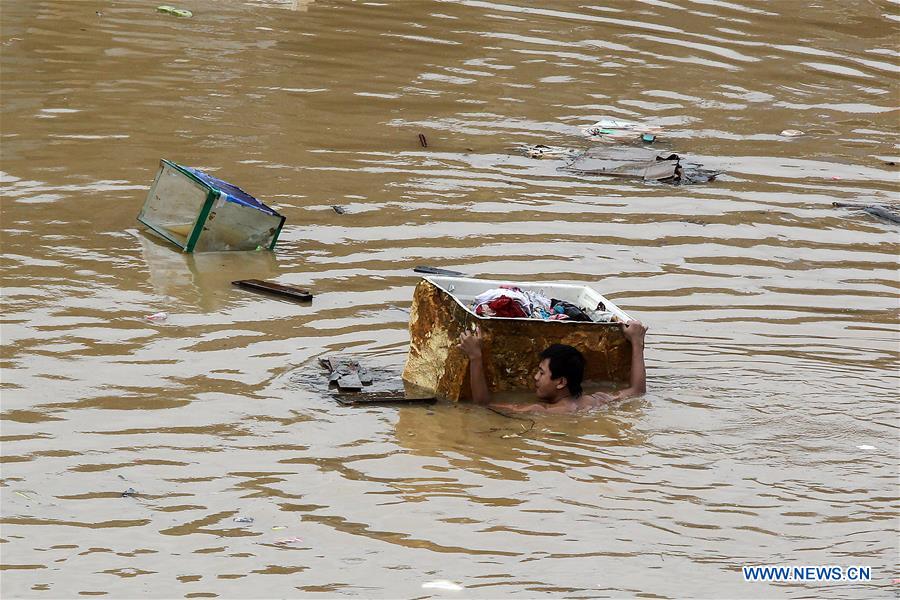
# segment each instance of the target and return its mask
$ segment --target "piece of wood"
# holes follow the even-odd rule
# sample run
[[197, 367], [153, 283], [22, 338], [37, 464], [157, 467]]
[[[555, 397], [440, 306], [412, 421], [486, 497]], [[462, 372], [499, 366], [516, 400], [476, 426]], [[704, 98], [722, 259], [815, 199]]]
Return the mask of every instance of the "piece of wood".
[[363, 367], [355, 360], [337, 357], [319, 358], [319, 363], [330, 371], [329, 384], [336, 383], [338, 388], [342, 391], [353, 391], [360, 390], [365, 385], [371, 385], [374, 379], [372, 375], [367, 369]]
[[302, 302], [308, 302], [312, 300], [313, 296], [311, 292], [294, 287], [256, 279], [232, 281], [232, 284], [251, 291], [264, 292], [278, 295]]
[[[329, 371], [329, 385], [336, 384], [337, 390], [333, 396], [341, 403], [346, 405], [367, 404], [389, 404], [419, 402], [433, 402], [437, 400], [425, 390], [421, 390], [405, 385], [403, 390], [395, 388], [400, 380], [381, 379], [376, 383], [372, 371], [353, 359], [333, 356], [319, 358], [319, 363]], [[368, 387], [368, 391], [361, 391]]]
[[348, 405], [377, 404], [420, 403], [431, 403], [436, 402], [436, 398], [432, 396], [420, 397], [408, 397], [401, 393], [393, 392], [362, 392], [356, 393], [340, 394], [334, 397], [342, 404]]
[[342, 374], [340, 371], [335, 371], [336, 374], [340, 372], [340, 375], [336, 381], [338, 388], [342, 391], [357, 391], [362, 389], [363, 384], [357, 371], [350, 371]]

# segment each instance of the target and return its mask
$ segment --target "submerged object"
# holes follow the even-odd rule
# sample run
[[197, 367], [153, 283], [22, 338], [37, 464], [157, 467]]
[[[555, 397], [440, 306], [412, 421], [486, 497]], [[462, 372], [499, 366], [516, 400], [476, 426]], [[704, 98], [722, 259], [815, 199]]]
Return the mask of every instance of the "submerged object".
[[870, 215], [890, 223], [896, 224], [900, 224], [900, 205], [892, 204], [867, 204], [851, 202], [834, 202], [831, 204], [835, 207], [843, 208], [860, 209]]
[[403, 386], [404, 389], [398, 389], [396, 377], [383, 373], [377, 373], [362, 365], [353, 358], [332, 356], [319, 358], [319, 363], [329, 371], [328, 382], [337, 388], [337, 392], [334, 396], [339, 403], [346, 405], [366, 405], [420, 402], [432, 402], [436, 399], [423, 390], [418, 390], [410, 386]]
[[[540, 351], [555, 343], [569, 344], [581, 351], [586, 359], [585, 379], [627, 383], [630, 375], [631, 348], [621, 329], [620, 323], [631, 321], [631, 317], [589, 286], [547, 283], [517, 283], [455, 277], [426, 276], [415, 289], [409, 324], [411, 342], [403, 375], [404, 381], [431, 392], [437, 397], [454, 401], [470, 398], [468, 358], [457, 346], [460, 333], [478, 326], [482, 333], [484, 370], [489, 389], [493, 392], [531, 389]], [[479, 294], [502, 285], [513, 285], [524, 291], [538, 292], [576, 305], [590, 315], [611, 311], [617, 321], [594, 322], [477, 316], [470, 306]]]
[[647, 181], [657, 181], [677, 184], [706, 183], [715, 179], [719, 172], [703, 169], [698, 164], [682, 162], [682, 158], [677, 154], [630, 146], [598, 146], [589, 149], [562, 168], [584, 174], [637, 178]]
[[196, 169], [163, 159], [144, 204], [137, 219], [155, 233], [175, 244], [185, 252], [273, 249], [285, 222], [285, 218], [240, 188]]
[[867, 213], [888, 222], [896, 224], [900, 224], [900, 215], [894, 213], [884, 207], [875, 205], [877, 206], [869, 206], [863, 209]]

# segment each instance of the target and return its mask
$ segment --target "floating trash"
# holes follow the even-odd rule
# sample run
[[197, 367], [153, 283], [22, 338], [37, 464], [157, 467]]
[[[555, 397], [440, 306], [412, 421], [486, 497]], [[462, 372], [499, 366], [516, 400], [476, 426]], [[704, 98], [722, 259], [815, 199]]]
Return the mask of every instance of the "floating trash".
[[121, 496], [124, 497], [134, 497], [136, 496], [138, 492], [133, 488], [129, 487], [128, 489], [123, 492], [122, 492]]
[[431, 275], [436, 275], [456, 277], [466, 277], [466, 274], [461, 272], [430, 266], [415, 266], [413, 272]]
[[232, 284], [242, 288], [258, 292], [269, 293], [304, 302], [309, 302], [314, 298], [310, 291], [294, 287], [255, 279], [233, 281]]
[[580, 151], [569, 148], [547, 146], [542, 144], [537, 145], [525, 145], [516, 147], [515, 150], [529, 158], [540, 159], [565, 159], [574, 158]]
[[253, 523], [254, 521], [255, 520], [251, 517], [242, 516], [238, 517], [234, 517], [233, 522], [240, 523]]
[[284, 224], [286, 218], [240, 188], [195, 169], [163, 159], [138, 218], [150, 230], [175, 244], [185, 252], [273, 249]]
[[302, 543], [302, 539], [298, 537], [292, 537], [290, 538], [285, 538], [277, 540], [273, 543], [279, 546], [287, 546]]
[[370, 385], [374, 382], [372, 374], [355, 360], [337, 357], [319, 358], [320, 364], [329, 370], [329, 383], [335, 383], [340, 391], [360, 391], [364, 385]]
[[159, 312], [151, 315], [146, 316], [145, 319], [149, 321], [156, 322], [165, 321], [168, 317], [168, 313], [164, 312]]
[[804, 135], [803, 131], [792, 129], [786, 129], [781, 132], [780, 135], [786, 137], [798, 137]]
[[426, 582], [421, 585], [422, 589], [436, 589], [450, 591], [460, 591], [464, 589], [464, 587], [451, 581], [441, 579], [443, 580], [437, 580]]
[[193, 13], [191, 11], [184, 9], [180, 9], [172, 6], [166, 5], [161, 5], [156, 8], [157, 11], [163, 13], [172, 15], [177, 17], [186, 18], [192, 17]]
[[678, 154], [657, 151], [639, 147], [598, 146], [589, 149], [580, 155], [562, 169], [590, 175], [602, 175], [633, 178], [675, 184], [690, 184], [707, 183], [714, 180], [721, 172], [704, 169], [699, 164], [685, 162]]
[[884, 207], [880, 206], [870, 206], [863, 209], [864, 212], [888, 222], [896, 224], [900, 224], [900, 215], [899, 215]]
[[657, 135], [663, 132], [663, 128], [656, 126], [651, 126], [636, 122], [610, 118], [604, 118], [581, 130], [585, 136], [594, 140], [601, 140], [605, 139], [618, 141], [625, 140], [632, 140], [638, 138], [645, 142], [654, 142]]
[[877, 204], [866, 204], [850, 202], [849, 203], [841, 202], [833, 202], [832, 206], [843, 208], [859, 209], [870, 215], [890, 223], [896, 224], [900, 224], [900, 205], [893, 205], [887, 204], [883, 205]]

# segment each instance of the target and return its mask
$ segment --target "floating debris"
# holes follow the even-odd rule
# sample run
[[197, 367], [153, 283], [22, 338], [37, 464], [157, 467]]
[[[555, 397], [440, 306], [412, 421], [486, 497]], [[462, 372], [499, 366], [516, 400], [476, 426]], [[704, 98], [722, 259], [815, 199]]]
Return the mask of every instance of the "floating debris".
[[304, 541], [298, 537], [291, 537], [289, 538], [284, 538], [277, 540], [273, 542], [274, 545], [283, 546], [288, 546], [301, 543]]
[[698, 164], [685, 162], [682, 165], [682, 158], [678, 154], [658, 152], [650, 149], [635, 147], [598, 146], [589, 149], [562, 169], [583, 174], [636, 178], [646, 181], [655, 181], [674, 184], [688, 184], [707, 183], [714, 180], [721, 172], [704, 169]]
[[172, 6], [166, 5], [161, 5], [156, 8], [157, 11], [163, 13], [172, 15], [177, 17], [186, 18], [192, 17], [193, 13], [191, 11], [184, 9], [180, 9]]
[[798, 130], [794, 129], [786, 129], [781, 132], [780, 135], [786, 137], [797, 137], [805, 135], [803, 131]]
[[863, 209], [866, 213], [886, 221], [896, 224], [900, 224], [900, 216], [891, 212], [891, 211], [884, 207], [878, 206], [870, 206]]
[[158, 312], [151, 315], [146, 316], [145, 319], [152, 322], [158, 322], [165, 321], [168, 317], [168, 313], [164, 312]]
[[312, 293], [307, 290], [281, 284], [256, 279], [232, 281], [232, 284], [242, 288], [253, 291], [270, 293], [287, 297], [291, 299], [309, 303], [313, 298]]
[[417, 273], [435, 275], [461, 277], [466, 277], [466, 274], [456, 271], [440, 268], [428, 266], [416, 266], [413, 270]]
[[154, 180], [138, 217], [139, 221], [155, 234], [169, 241], [186, 253], [235, 250], [240, 251], [273, 250], [284, 225], [286, 218], [239, 187], [196, 169], [162, 159]]
[[858, 209], [884, 221], [894, 224], [900, 224], [900, 206], [893, 205], [833, 202], [832, 205], [838, 208], [845, 208]]
[[422, 589], [434, 589], [450, 591], [460, 591], [464, 589], [464, 587], [451, 581], [440, 579], [442, 580], [437, 580], [426, 582], [421, 585]]
[[583, 135], [595, 141], [623, 141], [639, 139], [645, 142], [654, 142], [657, 135], [663, 132], [662, 127], [646, 125], [636, 122], [612, 118], [603, 118], [592, 125], [582, 129]]
[[[421, 393], [411, 388], [396, 389], [396, 385], [400, 383], [399, 379], [385, 378], [380, 374], [377, 382], [372, 371], [353, 359], [338, 357], [319, 358], [319, 363], [329, 371], [329, 386], [334, 385], [338, 388], [338, 394], [334, 397], [342, 404], [348, 405], [367, 404], [387, 404], [417, 402], [435, 402], [435, 396], [426, 392]], [[362, 391], [364, 387], [369, 388], [367, 392]]]
[[520, 153], [529, 158], [540, 159], [570, 159], [576, 157], [580, 151], [575, 149], [560, 147], [554, 147], [541, 144], [535, 145], [516, 146], [515, 150]]
[[334, 357], [320, 359], [320, 363], [330, 371], [329, 383], [335, 383], [340, 391], [358, 391], [362, 389], [363, 385], [371, 385], [373, 381], [372, 375], [355, 360]]
[[233, 518], [233, 522], [240, 523], [253, 523], [254, 521], [255, 520], [251, 517], [241, 516]]

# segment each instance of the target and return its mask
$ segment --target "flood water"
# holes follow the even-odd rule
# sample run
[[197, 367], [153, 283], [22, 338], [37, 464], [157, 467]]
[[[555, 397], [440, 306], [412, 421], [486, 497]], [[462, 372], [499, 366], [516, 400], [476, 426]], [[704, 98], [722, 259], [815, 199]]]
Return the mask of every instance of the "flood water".
[[[896, 2], [618, 1], [604, 3], [499, 1], [183, 0], [191, 19], [157, 13], [154, 2], [2, 0], [2, 534], [2, 597], [457, 598], [542, 597], [895, 598], [898, 549], [898, 226], [832, 203], [897, 201], [898, 11]], [[324, 391], [318, 356], [347, 353], [398, 377], [408, 348], [408, 312], [421, 263], [491, 278], [588, 284], [649, 325], [647, 396], [596, 414], [520, 421], [464, 404], [345, 407]], [[186, 256], [142, 233], [136, 218], [161, 157], [200, 168], [239, 185], [287, 216], [277, 251]], [[510, 150], [520, 143], [587, 148], [579, 130], [605, 116], [663, 125], [658, 146], [725, 173], [709, 185], [674, 186], [566, 173], [558, 160], [531, 160]], [[741, 565], [868, 565], [872, 581], [745, 583]], [[240, 291], [229, 282], [243, 278], [268, 279], [313, 290], [315, 301], [306, 306]], [[422, 586], [436, 580], [454, 581], [462, 591]], [[165, 322], [144, 319], [164, 310]]]

